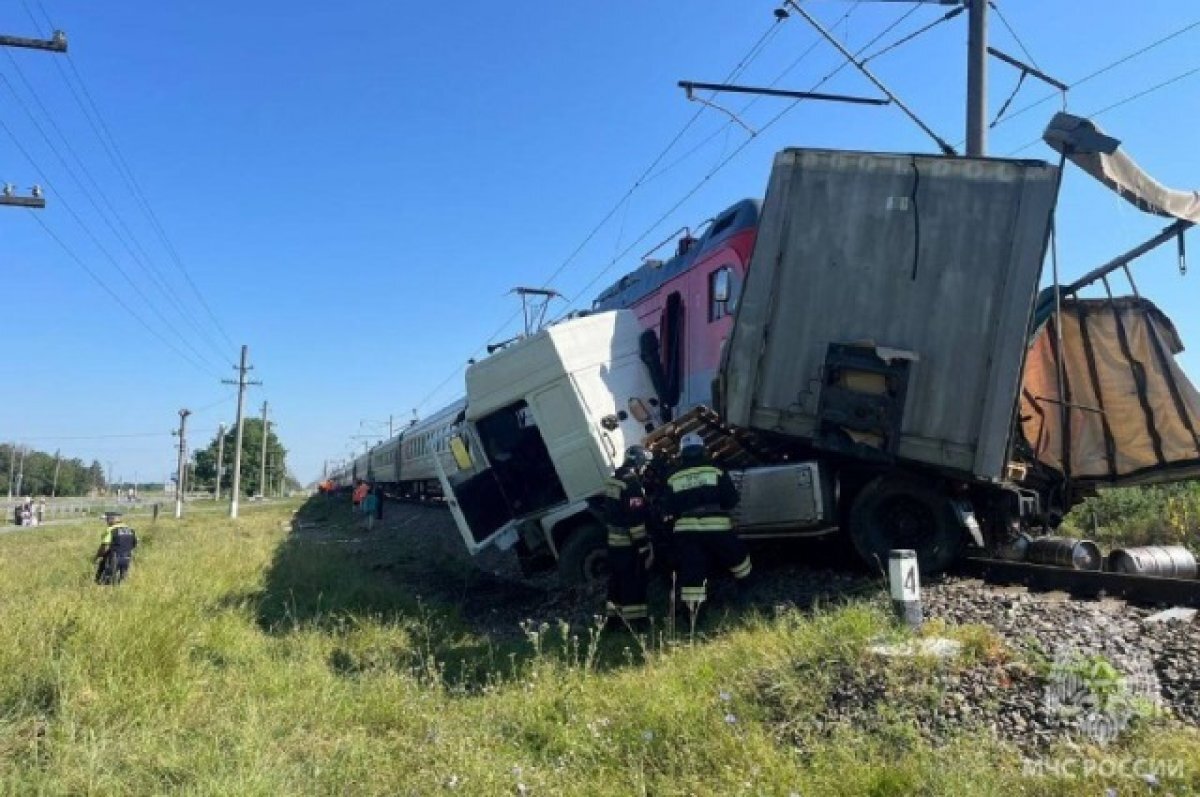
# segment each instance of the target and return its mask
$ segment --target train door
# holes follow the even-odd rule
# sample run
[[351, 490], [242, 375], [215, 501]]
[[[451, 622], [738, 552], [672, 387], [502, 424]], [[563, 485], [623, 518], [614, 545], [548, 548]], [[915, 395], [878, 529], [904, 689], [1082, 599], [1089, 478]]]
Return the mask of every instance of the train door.
[[672, 408], [679, 407], [682, 399], [686, 377], [685, 368], [685, 313], [683, 295], [677, 290], [668, 295], [661, 316], [659, 334], [664, 379], [663, 392], [660, 398], [665, 406]]

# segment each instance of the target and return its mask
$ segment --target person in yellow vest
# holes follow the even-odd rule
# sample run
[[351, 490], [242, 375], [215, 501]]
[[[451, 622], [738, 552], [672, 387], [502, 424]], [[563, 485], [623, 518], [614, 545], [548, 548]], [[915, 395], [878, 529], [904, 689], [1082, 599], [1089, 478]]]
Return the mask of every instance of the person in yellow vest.
[[138, 543], [137, 536], [134, 530], [122, 522], [122, 513], [113, 511], [103, 514], [106, 528], [96, 555], [97, 565], [95, 580], [97, 584], [108, 585], [116, 585], [125, 579], [131, 566], [133, 553]]
[[694, 617], [707, 597], [708, 578], [714, 567], [727, 571], [739, 582], [750, 575], [752, 564], [745, 544], [734, 534], [731, 514], [740, 497], [729, 475], [707, 457], [703, 440], [697, 433], [683, 435], [679, 461], [667, 474], [661, 502], [664, 513], [673, 519], [672, 541], [675, 552], [676, 581], [681, 602], [688, 607]]
[[647, 593], [648, 569], [652, 555], [646, 527], [649, 505], [641, 478], [651, 458], [651, 453], [639, 444], [627, 449], [623, 463], [607, 481], [605, 497], [602, 504], [602, 515], [607, 528], [607, 549], [609, 579], [606, 605], [609, 625], [617, 628], [628, 627], [636, 631], [646, 624], [648, 617]]

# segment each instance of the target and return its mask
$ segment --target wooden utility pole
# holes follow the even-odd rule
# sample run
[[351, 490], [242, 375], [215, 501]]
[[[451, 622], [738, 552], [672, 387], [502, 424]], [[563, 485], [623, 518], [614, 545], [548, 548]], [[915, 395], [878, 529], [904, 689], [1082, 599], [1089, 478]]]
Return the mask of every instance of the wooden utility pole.
[[175, 510], [175, 516], [178, 520], [182, 516], [184, 490], [186, 486], [186, 469], [187, 465], [186, 454], [186, 419], [191, 413], [186, 408], [179, 411], [180, 425], [178, 433], [179, 439], [179, 445]]
[[266, 464], [267, 458], [268, 428], [268, 402], [264, 400], [262, 407], [262, 442], [260, 462], [260, 470], [259, 493], [261, 497], [265, 499], [267, 491], [266, 484]]
[[216, 484], [214, 500], [219, 501], [220, 499], [221, 481], [223, 473], [223, 460], [225, 437], [225, 423], [219, 424], [218, 445], [218, 456], [216, 474]]
[[238, 381], [222, 380], [226, 384], [235, 384], [239, 387], [236, 422], [237, 428], [235, 439], [234, 468], [230, 509], [230, 517], [237, 519], [240, 497], [241, 461], [244, 428], [243, 416], [245, 388], [249, 385], [261, 385], [261, 381], [250, 381], [246, 378], [248, 371], [252, 370], [253, 366], [247, 365], [248, 353], [248, 346], [243, 345], [241, 349], [240, 365], [234, 367], [239, 373]]
[[[67, 53], [67, 38], [64, 32], [56, 29], [49, 40], [0, 34], [0, 47], [11, 47], [40, 50], [57, 53]], [[0, 186], [0, 206], [22, 207], [32, 209], [43, 209], [46, 205], [41, 188], [36, 185], [32, 187], [30, 196], [17, 196], [14, 187], [8, 184]]]

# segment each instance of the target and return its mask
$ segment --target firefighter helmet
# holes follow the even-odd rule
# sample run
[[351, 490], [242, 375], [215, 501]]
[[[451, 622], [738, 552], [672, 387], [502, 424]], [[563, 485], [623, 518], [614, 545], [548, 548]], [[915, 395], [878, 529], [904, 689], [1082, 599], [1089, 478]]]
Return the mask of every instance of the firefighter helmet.
[[626, 448], [623, 465], [639, 469], [645, 467], [652, 460], [653, 456], [651, 452], [643, 446], [639, 445], [634, 445]]

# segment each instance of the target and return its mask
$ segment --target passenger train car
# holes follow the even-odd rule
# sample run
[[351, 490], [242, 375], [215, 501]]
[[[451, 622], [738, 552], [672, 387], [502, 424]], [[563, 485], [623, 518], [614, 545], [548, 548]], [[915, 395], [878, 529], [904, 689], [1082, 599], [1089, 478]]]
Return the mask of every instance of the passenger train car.
[[362, 454], [346, 467], [335, 472], [331, 477], [337, 489], [350, 489], [358, 479], [364, 479], [379, 486], [388, 497], [418, 499], [442, 497], [435, 459], [440, 459], [445, 472], [453, 472], [456, 468], [448, 443], [456, 424], [462, 421], [466, 405], [465, 400], [459, 400], [401, 431], [395, 436]]

